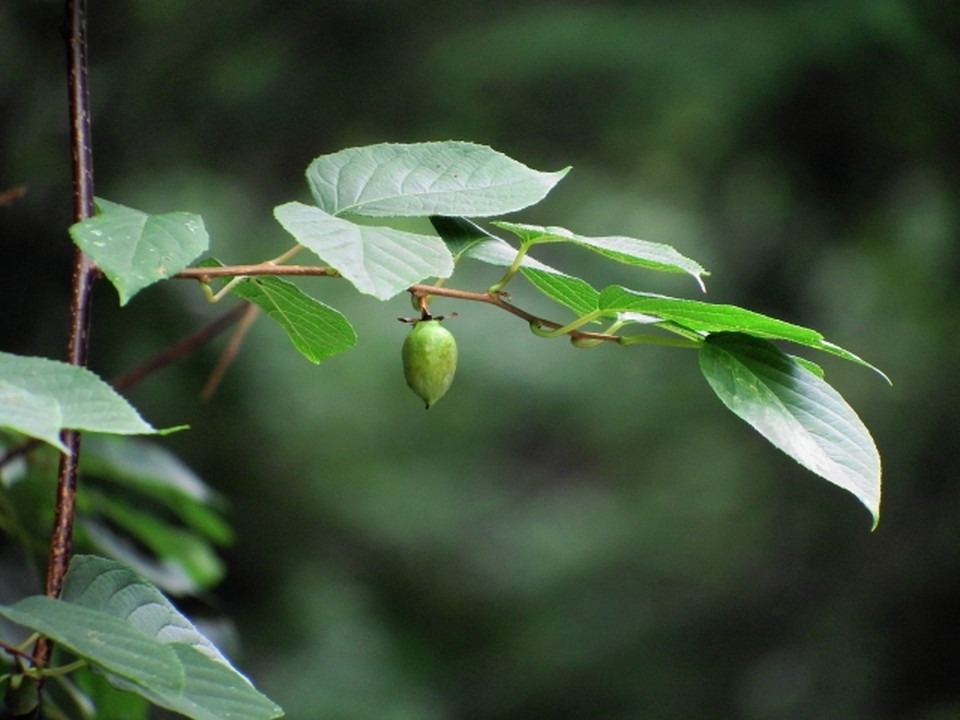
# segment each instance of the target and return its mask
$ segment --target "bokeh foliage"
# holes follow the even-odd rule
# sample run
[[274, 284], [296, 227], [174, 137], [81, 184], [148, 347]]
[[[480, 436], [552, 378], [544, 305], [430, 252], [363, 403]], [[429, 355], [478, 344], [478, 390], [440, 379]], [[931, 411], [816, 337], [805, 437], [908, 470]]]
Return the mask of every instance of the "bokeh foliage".
[[[237, 541], [225, 554], [228, 578], [207, 604], [228, 612], [242, 631], [239, 664], [296, 719], [687, 718], [933, 720], [960, 715], [957, 685], [960, 536], [958, 529], [958, 271], [960, 15], [949, 3], [865, 0], [794, 3], [708, 2], [308, 2], [141, 0], [92, 6], [90, 19], [97, 195], [151, 212], [188, 211], [203, 215], [215, 254], [226, 262], [253, 262], [277, 255], [289, 243], [270, 213], [278, 203], [308, 196], [302, 173], [313, 157], [351, 144], [457, 138], [487, 143], [537, 168], [575, 167], [549, 200], [516, 220], [563, 225], [586, 235], [622, 233], [672, 245], [708, 266], [709, 300], [741, 304], [818, 329], [889, 372], [892, 390], [864, 371], [829, 362], [827, 373], [872, 429], [885, 460], [884, 518], [873, 535], [855, 501], [800, 469], [728, 415], [698, 378], [695, 356], [672, 350], [603, 347], [588, 352], [535, 338], [516, 320], [487, 308], [442, 303], [462, 353], [457, 380], [444, 402], [427, 412], [403, 384], [399, 355], [409, 303], [380, 304], [330, 280], [312, 280], [311, 291], [346, 312], [359, 331], [357, 348], [314, 367], [292, 351], [278, 330], [261, 322], [213, 403], [195, 398], [223, 343], [129, 391], [132, 400], [157, 427], [189, 422], [194, 429], [164, 441], [231, 501]], [[28, 194], [0, 211], [0, 234], [7, 252], [1, 350], [59, 356], [64, 340], [69, 256], [69, 165], [59, 3], [7, 2], [0, 9], [0, 190], [24, 183]], [[93, 339], [94, 369], [109, 378], [212, 316], [195, 286], [184, 283], [143, 293], [120, 312], [112, 288], [99, 288]], [[555, 258], [597, 283], [602, 266], [570, 253]], [[651, 277], [651, 290], [676, 294], [689, 280]], [[480, 268], [472, 279], [480, 289], [497, 278]], [[4, 562], [5, 588], [22, 582]]]

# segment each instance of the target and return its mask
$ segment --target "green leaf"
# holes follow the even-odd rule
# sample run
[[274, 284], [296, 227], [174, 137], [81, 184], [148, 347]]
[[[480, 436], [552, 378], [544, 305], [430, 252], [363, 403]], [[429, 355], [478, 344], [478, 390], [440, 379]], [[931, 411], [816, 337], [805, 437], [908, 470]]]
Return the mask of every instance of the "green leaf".
[[374, 217], [428, 216], [435, 215], [480, 217], [500, 215], [518, 210], [539, 202], [570, 169], [549, 173], [536, 171], [488, 147], [468, 142], [448, 141], [413, 144], [382, 144], [348, 149], [316, 158], [307, 169], [307, 180], [318, 207], [333, 215], [350, 214]]
[[[148, 700], [137, 694], [117, 689], [100, 673], [95, 672], [88, 666], [71, 673], [70, 678], [73, 682], [73, 694], [78, 702], [96, 709], [96, 717], [108, 720], [148, 720], [151, 712]], [[65, 689], [69, 692], [70, 685], [66, 685]]]
[[[468, 219], [433, 216], [430, 220], [456, 258], [464, 257], [503, 267], [512, 265], [519, 251], [502, 239], [488, 232]], [[520, 271], [538, 290], [551, 299], [566, 306], [579, 315], [584, 315], [597, 309], [599, 293], [583, 280], [566, 274], [525, 255], [521, 262]]]
[[102, 611], [113, 617], [125, 619], [142, 632], [148, 634], [162, 644], [183, 643], [194, 645], [212, 657], [225, 661], [219, 651], [182, 615], [178, 612], [160, 591], [125, 565], [116, 561], [90, 555], [76, 555], [72, 560], [63, 584], [62, 600], [73, 605]]
[[576, 234], [562, 227], [546, 227], [499, 221], [492, 224], [516, 234], [524, 245], [561, 242], [571, 243], [582, 246], [618, 262], [663, 272], [688, 274], [694, 278], [702, 290], [706, 291], [702, 279], [708, 273], [700, 264], [684, 256], [671, 246], [622, 236], [589, 237]]
[[180, 644], [171, 646], [185, 670], [185, 681], [182, 693], [175, 695], [157, 692], [153, 687], [143, 687], [134, 689], [155, 704], [197, 720], [268, 720], [283, 716], [282, 709], [251, 686], [248, 681], [227, 666], [214, 662], [195, 648]]
[[247, 278], [232, 286], [231, 292], [259, 306], [284, 329], [295, 348], [305, 357], [315, 364], [326, 358], [347, 350], [356, 344], [356, 335], [352, 326], [340, 312], [309, 296], [292, 283], [280, 278], [265, 276]]
[[854, 494], [872, 514], [875, 528], [879, 519], [881, 486], [881, 467], [879, 454], [867, 429], [853, 410], [831, 386], [804, 368], [767, 341], [741, 333], [717, 333], [707, 337], [700, 351], [700, 368], [712, 389], [729, 409], [751, 425], [774, 445], [808, 469], [832, 483]]
[[[518, 254], [518, 250], [502, 239], [490, 233], [469, 219], [461, 217], [451, 217], [431, 216], [430, 221], [455, 258], [471, 258], [493, 265], [505, 267], [512, 265]], [[551, 273], [562, 274], [558, 271], [525, 255], [521, 266], [535, 268]]]
[[201, 216], [183, 212], [153, 215], [97, 198], [98, 215], [72, 225], [69, 231], [76, 245], [94, 260], [119, 293], [121, 305], [125, 305], [137, 292], [154, 283], [168, 278], [180, 271], [207, 249], [209, 241]]
[[80, 460], [80, 470], [85, 491], [78, 496], [78, 534], [98, 551], [125, 563], [167, 592], [178, 595], [196, 594], [214, 585], [222, 579], [225, 569], [212, 544], [224, 545], [232, 541], [232, 530], [216, 510], [226, 502], [175, 456], [157, 444], [138, 439], [91, 436], [85, 440]]
[[535, 268], [521, 267], [521, 273], [542, 293], [553, 300], [567, 307], [579, 316], [583, 316], [598, 310], [599, 292], [585, 281], [579, 278], [553, 272], [548, 272]]
[[[443, 239], [456, 261], [469, 250], [486, 242], [493, 242], [506, 243], [477, 224], [467, 218], [432, 215], [429, 219], [437, 234]], [[517, 251], [511, 248], [515, 257]], [[512, 259], [505, 264], [512, 264]]]
[[[120, 499], [88, 486], [85, 490], [86, 496], [80, 506], [83, 513], [82, 528], [97, 550], [123, 562], [168, 592], [175, 595], [196, 594], [215, 585], [224, 577], [225, 567], [209, 542], [190, 529], [177, 526], [174, 520], [134, 505], [130, 499]], [[100, 517], [109, 522], [101, 522]]]
[[156, 704], [198, 720], [269, 720], [284, 714], [280, 708], [254, 688], [250, 681], [236, 670], [205, 636], [201, 634], [158, 590], [121, 563], [101, 558], [83, 555], [74, 557], [64, 581], [63, 600], [84, 608], [99, 608], [101, 613], [113, 618], [122, 618], [174, 654], [176, 665], [183, 670], [183, 683], [175, 689], [142, 682], [137, 678], [108, 672], [108, 679], [118, 687], [139, 693]]
[[154, 433], [159, 432], [141, 418], [134, 408], [108, 385], [88, 369], [44, 358], [21, 356], [0, 352], [0, 399], [7, 400], [0, 403], [0, 425], [47, 442], [64, 451], [56, 435], [61, 429], [69, 429], [125, 435]]
[[44, 441], [65, 453], [68, 449], [61, 443], [59, 435], [63, 426], [59, 403], [50, 396], [35, 394], [19, 386], [0, 380], [0, 423], [23, 434]]
[[735, 306], [666, 297], [653, 294], [642, 293], [618, 286], [609, 286], [600, 293], [599, 309], [614, 312], [637, 312], [658, 317], [700, 334], [723, 332], [742, 332], [759, 338], [785, 340], [828, 353], [869, 368], [889, 382], [887, 376], [879, 369], [850, 352], [828, 341], [817, 331]]
[[142, 629], [142, 623], [132, 622], [100, 608], [83, 606], [64, 600], [58, 600], [43, 596], [31, 596], [6, 607], [0, 605], [0, 615], [17, 624], [38, 632], [106, 671], [117, 676], [142, 685], [153, 687], [164, 693], [179, 693], [184, 683], [183, 669], [173, 649], [158, 642], [155, 635]]
[[428, 277], [449, 277], [454, 269], [452, 256], [443, 241], [433, 236], [415, 234], [385, 227], [363, 226], [329, 214], [320, 209], [296, 202], [291, 202], [275, 208], [274, 215], [283, 227], [301, 244], [311, 250], [348, 280], [361, 292], [385, 300]]
[[158, 444], [137, 438], [125, 438], [93, 436], [85, 440], [80, 460], [80, 471], [83, 476], [108, 483], [112, 491], [134, 493], [152, 504], [159, 504], [176, 516], [179, 521], [219, 544], [226, 544], [232, 541], [232, 532], [228, 524], [222, 520], [217, 510], [226, 504], [224, 498], [209, 486], [177, 457]]

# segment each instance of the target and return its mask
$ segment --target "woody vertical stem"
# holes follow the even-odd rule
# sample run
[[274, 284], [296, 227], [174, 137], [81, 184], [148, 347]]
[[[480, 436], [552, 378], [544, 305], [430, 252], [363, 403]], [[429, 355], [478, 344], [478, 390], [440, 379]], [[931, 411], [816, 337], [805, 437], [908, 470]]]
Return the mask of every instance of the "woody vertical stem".
[[[93, 171], [86, 49], [86, 0], [66, 0], [66, 37], [68, 56], [68, 72], [74, 220], [79, 221], [92, 216], [94, 207]], [[76, 493], [80, 438], [77, 431], [66, 430], [61, 438], [68, 451], [61, 455], [58, 478], [54, 526], [52, 534], [45, 588], [45, 595], [59, 597], [70, 556]], [[87, 364], [93, 282], [98, 274], [95, 265], [77, 248], [74, 257], [68, 349], [68, 363], [81, 366]]]

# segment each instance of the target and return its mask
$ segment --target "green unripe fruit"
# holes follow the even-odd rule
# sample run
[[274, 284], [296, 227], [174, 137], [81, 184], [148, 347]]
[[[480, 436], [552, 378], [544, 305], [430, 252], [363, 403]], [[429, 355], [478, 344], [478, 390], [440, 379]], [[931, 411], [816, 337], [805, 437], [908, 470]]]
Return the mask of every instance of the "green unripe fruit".
[[403, 368], [407, 384], [416, 394], [424, 400], [426, 408], [431, 407], [446, 393], [453, 381], [457, 363], [457, 346], [453, 335], [436, 320], [419, 320], [405, 339], [402, 348]]

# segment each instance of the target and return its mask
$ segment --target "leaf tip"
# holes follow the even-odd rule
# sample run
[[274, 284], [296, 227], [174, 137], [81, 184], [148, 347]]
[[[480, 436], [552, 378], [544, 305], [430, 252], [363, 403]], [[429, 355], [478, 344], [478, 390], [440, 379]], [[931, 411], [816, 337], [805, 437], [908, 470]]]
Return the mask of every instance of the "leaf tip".
[[161, 436], [165, 436], [182, 431], [189, 430], [191, 425], [185, 424], [182, 425], [172, 426], [167, 428], [157, 429], [156, 428], [155, 433]]

